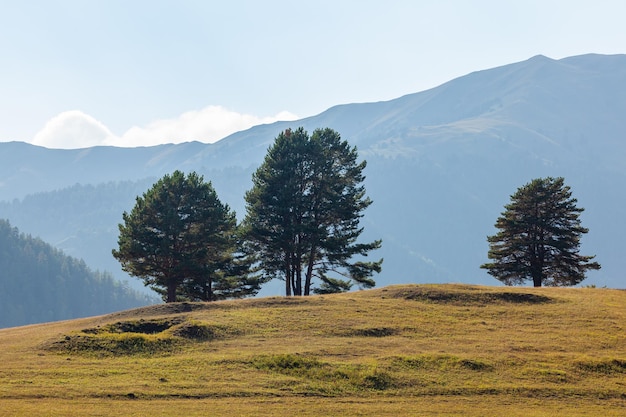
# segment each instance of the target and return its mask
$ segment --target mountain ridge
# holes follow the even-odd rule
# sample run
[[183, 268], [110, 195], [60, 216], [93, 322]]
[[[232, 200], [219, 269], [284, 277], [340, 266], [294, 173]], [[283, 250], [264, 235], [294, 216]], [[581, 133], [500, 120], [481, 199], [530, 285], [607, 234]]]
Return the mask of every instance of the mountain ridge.
[[[76, 154], [70, 162], [74, 164], [83, 159], [91, 166], [90, 153], [110, 154], [116, 156], [136, 152], [145, 154], [142, 175], [153, 175], [161, 167], [168, 167], [168, 161], [177, 166], [193, 165], [200, 161], [221, 168], [257, 164], [277, 133], [290, 126], [301, 125], [311, 130], [322, 125], [331, 127], [350, 139], [363, 151], [361, 140], [365, 136], [370, 136], [382, 125], [387, 132], [389, 124], [396, 124], [410, 119], [413, 126], [428, 127], [453, 124], [457, 126], [461, 122], [487, 113], [492, 115], [500, 105], [494, 97], [478, 98], [474, 96], [481, 88], [476, 78], [482, 79], [507, 78], [521, 72], [527, 75], [529, 68], [536, 72], [547, 66], [554, 68], [586, 69], [591, 66], [588, 58], [600, 57], [604, 60], [619, 61], [626, 69], [626, 55], [604, 55], [588, 54], [555, 60], [539, 55], [522, 62], [474, 72], [421, 92], [408, 94], [395, 99], [368, 103], [341, 104], [334, 106], [319, 114], [296, 121], [283, 121], [261, 125], [227, 136], [214, 144], [206, 144], [198, 141], [131, 148], [102, 146], [71, 150], [51, 149], [30, 145], [30, 152], [61, 153]], [[256, 157], [243, 163], [235, 158], [221, 159], [222, 154], [241, 144], [244, 141]], [[16, 151], [10, 147], [24, 142], [0, 142], [0, 149], [5, 156]], [[449, 106], [448, 91], [452, 91], [455, 96], [471, 94], [463, 103], [456, 100], [454, 106]], [[350, 122], [357, 116], [368, 123], [365, 127]], [[0, 187], [0, 200], [6, 200], [7, 196], [4, 187]], [[249, 149], [238, 149], [237, 155], [249, 153]], [[626, 103], [622, 93], [620, 106], [626, 109]], [[458, 108], [465, 109], [461, 115], [453, 112]], [[8, 166], [10, 162], [2, 157], [3, 166]], [[466, 91], [469, 86], [476, 86], [473, 91]], [[252, 143], [251, 138], [264, 137]], [[466, 102], [473, 103], [469, 111]], [[492, 119], [502, 123], [502, 117]], [[26, 195], [37, 190], [26, 190]], [[424, 111], [427, 104], [432, 108]], [[575, 67], [569, 63], [579, 63]], [[622, 69], [620, 65], [610, 65]], [[60, 186], [74, 185], [66, 183]], [[503, 95], [511, 94], [504, 91]]]
[[[591, 274], [587, 282], [599, 285], [622, 286], [623, 257], [618, 248], [626, 228], [618, 211], [626, 202], [616, 191], [626, 186], [626, 117], [626, 91], [626, 55], [587, 55], [558, 59], [537, 56], [521, 62], [470, 73], [433, 88], [386, 101], [336, 105], [319, 114], [299, 120], [261, 125], [228, 136], [213, 144], [194, 142], [139, 148], [92, 148], [63, 151], [30, 147], [8, 152], [10, 145], [0, 143], [0, 202], [0, 217], [20, 216], [19, 229], [38, 234], [28, 229], [30, 208], [19, 199], [31, 193], [70, 187], [77, 184], [154, 180], [175, 169], [194, 170], [211, 180], [222, 200], [236, 210], [240, 219], [245, 212], [243, 195], [251, 185], [251, 175], [280, 131], [301, 126], [310, 131], [319, 127], [331, 127], [358, 148], [360, 157], [367, 160], [365, 188], [374, 202], [363, 217], [364, 239], [383, 238], [383, 272], [377, 281], [381, 285], [409, 282], [449, 282], [494, 283], [478, 266], [486, 260], [487, 246], [485, 237], [494, 232], [493, 224], [513, 191], [532, 179], [543, 176], [563, 176], [585, 211], [581, 221], [591, 232], [583, 238], [582, 254], [596, 254], [604, 270]], [[96, 249], [107, 258], [116, 241], [116, 224], [94, 225], [105, 238]], [[47, 232], [59, 242], [62, 235], [78, 234], [83, 226], [69, 224]], [[109, 204], [104, 193], [95, 204]], [[110, 258], [99, 265], [115, 268]], [[128, 205], [132, 204], [132, 196], [125, 196]]]

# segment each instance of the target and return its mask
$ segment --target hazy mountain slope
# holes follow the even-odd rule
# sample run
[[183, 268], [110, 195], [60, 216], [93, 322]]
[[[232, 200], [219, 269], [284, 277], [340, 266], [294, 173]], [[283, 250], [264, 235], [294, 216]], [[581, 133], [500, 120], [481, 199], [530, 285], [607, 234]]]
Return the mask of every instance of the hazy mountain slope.
[[[34, 234], [70, 255], [81, 258], [89, 265], [99, 269], [114, 272], [118, 278], [124, 278], [119, 263], [111, 256], [111, 250], [117, 243], [118, 230], [117, 224], [122, 221], [122, 213], [131, 209], [135, 201], [135, 196], [142, 194], [152, 185], [156, 178], [152, 178], [135, 182], [130, 181], [102, 183], [94, 186], [89, 184], [83, 185], [78, 184], [59, 190], [31, 194], [18, 201], [0, 202], [0, 211], [2, 217], [7, 218], [21, 230]], [[142, 285], [132, 285], [137, 289]]]
[[[386, 258], [379, 285], [400, 282], [449, 281], [495, 283], [479, 266], [486, 260], [486, 235], [494, 233], [493, 223], [516, 188], [539, 176], [564, 176], [585, 211], [582, 220], [591, 233], [583, 237], [583, 254], [596, 254], [604, 269], [590, 273], [589, 283], [623, 287], [624, 256], [621, 243], [626, 227], [621, 211], [625, 204], [626, 166], [626, 56], [587, 55], [559, 60], [538, 56], [523, 62], [472, 73], [432, 89], [385, 102], [339, 105], [309, 119], [258, 126], [232, 135], [212, 145], [193, 143], [132, 149], [96, 148], [74, 151], [49, 150], [18, 143], [0, 144], [0, 200], [10, 201], [33, 192], [82, 184], [158, 177], [175, 169], [196, 170], [213, 182], [221, 199], [230, 204], [241, 218], [244, 213], [243, 194], [251, 185], [250, 176], [277, 134], [288, 127], [304, 126], [309, 132], [318, 127], [331, 127], [359, 148], [360, 155], [368, 160], [366, 187], [374, 202], [363, 220], [367, 239], [383, 237], [383, 249], [377, 254]], [[0, 205], [0, 216], [20, 215], [15, 224], [27, 232], [39, 235], [32, 227], [37, 204], [27, 199]], [[108, 236], [100, 241], [97, 251], [107, 261], [92, 265], [111, 265], [110, 246], [116, 242], [116, 223], [121, 220], [121, 211], [116, 222], [91, 222], [89, 228], [99, 228]], [[59, 226], [55, 236], [78, 235], [87, 225], [65, 223], [63, 229]], [[111, 205], [115, 195], [103, 190], [92, 198], [93, 205]], [[135, 196], [130, 193], [124, 197], [129, 211]], [[85, 250], [77, 240], [77, 257]]]
[[77, 183], [96, 184], [104, 182], [137, 179], [158, 175], [162, 172], [169, 172], [177, 168], [182, 169], [196, 167], [195, 158], [207, 145], [195, 141], [179, 145], [164, 145], [141, 148], [98, 147], [73, 150], [48, 149], [19, 142], [0, 143], [0, 200], [7, 200], [22, 197], [29, 194], [67, 187]]
[[[150, 177], [142, 180], [101, 183], [96, 185], [78, 184], [58, 190], [31, 194], [20, 200], [0, 201], [0, 218], [7, 218], [21, 230], [35, 235], [59, 248], [69, 255], [83, 259], [89, 266], [110, 272], [119, 280], [128, 280], [128, 284], [137, 290], [153, 292], [145, 289], [141, 280], [131, 278], [122, 271], [119, 263], [111, 254], [112, 248], [117, 248], [118, 232], [118, 224], [122, 222], [122, 212], [131, 210], [135, 203], [135, 198], [149, 189], [158, 178]], [[251, 171], [237, 170], [233, 176], [226, 169], [220, 176], [221, 180], [214, 184], [221, 199], [235, 200], [242, 197], [247, 183], [243, 178], [250, 179]]]
[[154, 301], [119, 285], [110, 275], [95, 272], [89, 269], [83, 261], [69, 257], [41, 240], [20, 233], [6, 221], [0, 220], [0, 318], [0, 327], [8, 327], [34, 323], [91, 316], [147, 305]]

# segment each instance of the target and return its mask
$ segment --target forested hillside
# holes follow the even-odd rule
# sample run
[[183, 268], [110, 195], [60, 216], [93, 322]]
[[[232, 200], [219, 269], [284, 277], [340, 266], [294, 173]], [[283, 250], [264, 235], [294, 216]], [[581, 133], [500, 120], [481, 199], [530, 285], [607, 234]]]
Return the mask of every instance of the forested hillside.
[[[85, 185], [77, 184], [64, 189], [32, 194], [21, 200], [15, 200], [8, 202], [0, 202], [0, 218], [6, 218], [16, 227], [25, 233], [36, 235], [68, 255], [84, 260], [90, 267], [109, 272], [119, 279], [127, 278], [121, 271], [120, 265], [111, 254], [111, 250], [116, 247], [118, 231], [116, 226], [122, 219], [122, 213], [131, 209], [137, 195], [141, 195], [154, 181], [153, 177], [140, 181], [111, 182], [95, 185]], [[140, 290], [144, 287], [139, 280], [130, 280], [131, 287]]]
[[21, 233], [6, 220], [0, 220], [0, 327], [9, 327], [41, 322], [45, 322], [96, 315], [152, 304], [155, 300], [139, 294], [123, 286], [108, 273], [94, 272], [81, 260], [69, 256], [41, 240]]

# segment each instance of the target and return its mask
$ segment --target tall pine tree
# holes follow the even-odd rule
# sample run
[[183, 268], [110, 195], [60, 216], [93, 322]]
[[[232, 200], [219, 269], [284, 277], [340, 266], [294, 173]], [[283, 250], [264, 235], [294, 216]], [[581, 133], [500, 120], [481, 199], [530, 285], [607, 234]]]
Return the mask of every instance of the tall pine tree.
[[585, 279], [585, 271], [592, 269], [600, 269], [598, 262], [590, 262], [595, 256], [583, 256], [579, 254], [580, 236], [589, 230], [581, 226], [579, 216], [585, 210], [576, 206], [577, 200], [573, 198], [569, 186], [564, 186], [564, 179], [548, 177], [533, 180], [519, 189], [511, 198], [511, 203], [505, 206], [505, 210], [494, 225], [500, 232], [487, 238], [490, 245], [488, 256], [493, 262], [483, 264], [481, 268], [487, 269], [489, 274], [507, 285], [523, 284], [525, 281], [532, 280], [534, 287], [576, 285]]
[[[316, 129], [311, 136], [301, 127], [294, 131], [286, 130], [279, 135], [268, 152], [263, 163], [253, 175], [253, 188], [246, 193], [247, 215], [244, 221], [245, 234], [249, 252], [255, 256], [259, 266], [267, 278], [279, 276], [285, 280], [285, 295], [308, 295], [314, 290], [322, 293], [348, 290], [355, 283], [362, 287], [371, 287], [375, 285], [372, 275], [380, 271], [382, 260], [368, 263], [362, 259], [372, 250], [379, 248], [381, 244], [379, 240], [369, 243], [356, 243], [363, 230], [359, 224], [362, 213], [372, 202], [365, 195], [363, 170], [366, 165], [365, 161], [357, 163], [358, 153], [332, 129]], [[321, 280], [318, 289], [313, 288], [313, 278]], [[356, 256], [360, 257], [358, 261], [351, 260]]]

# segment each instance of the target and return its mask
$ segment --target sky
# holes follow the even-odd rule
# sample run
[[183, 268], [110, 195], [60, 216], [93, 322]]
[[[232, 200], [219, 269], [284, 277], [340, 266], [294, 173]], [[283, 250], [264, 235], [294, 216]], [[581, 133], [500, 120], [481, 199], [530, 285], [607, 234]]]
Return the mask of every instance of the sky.
[[0, 142], [21, 141], [51, 148], [79, 148], [95, 146], [146, 146], [195, 140], [208, 143], [258, 124], [309, 117], [339, 104], [388, 100], [434, 87], [468, 73], [526, 60], [539, 54], [555, 59], [590, 53], [626, 54], [626, 1], [620, 0], [405, 0], [284, 0], [245, 1], [241, 0], [0, 0]]

